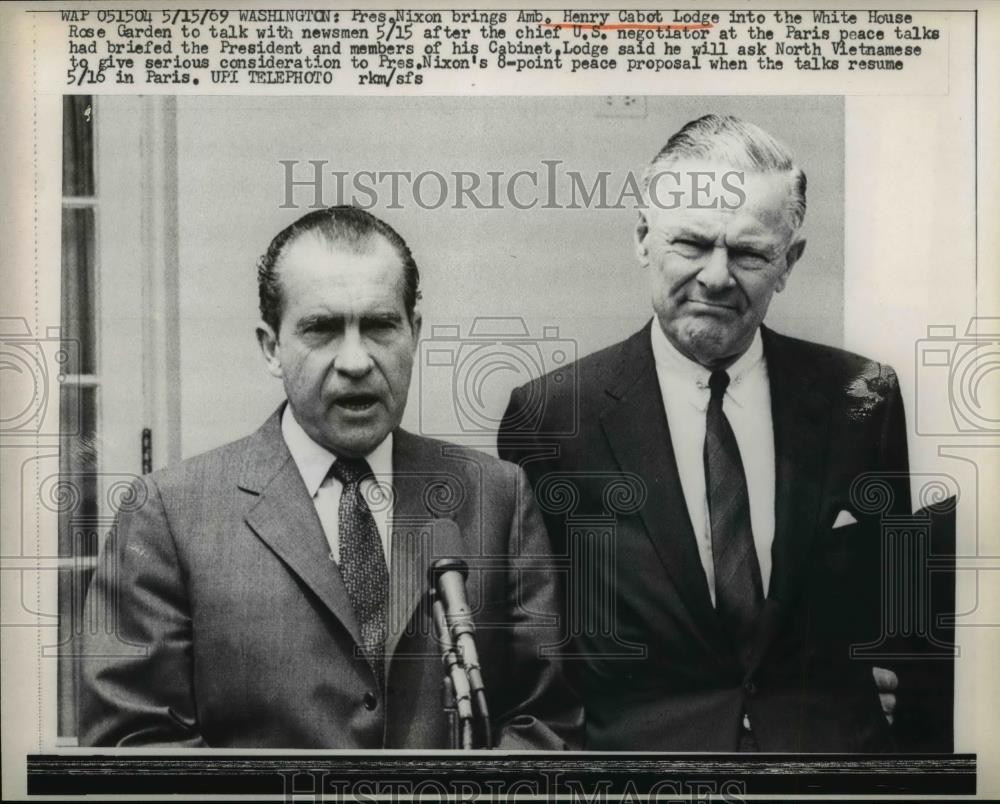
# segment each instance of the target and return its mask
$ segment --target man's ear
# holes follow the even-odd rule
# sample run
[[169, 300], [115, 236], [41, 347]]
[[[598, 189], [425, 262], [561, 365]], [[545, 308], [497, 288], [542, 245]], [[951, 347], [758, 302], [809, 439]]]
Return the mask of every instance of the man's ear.
[[634, 233], [634, 237], [636, 254], [641, 264], [644, 266], [648, 263], [648, 249], [646, 243], [646, 239], [649, 232], [649, 225], [644, 213], [640, 211], [638, 217]]
[[278, 337], [271, 326], [262, 320], [256, 328], [256, 336], [262, 353], [267, 364], [268, 371], [275, 377], [280, 379], [284, 376], [278, 352]]
[[786, 266], [775, 287], [775, 292], [780, 293], [786, 285], [789, 276], [794, 266], [803, 255], [806, 244], [805, 238], [797, 238], [791, 245], [786, 253]]
[[422, 317], [419, 311], [415, 309], [410, 320], [414, 349], [419, 341], [422, 325]]

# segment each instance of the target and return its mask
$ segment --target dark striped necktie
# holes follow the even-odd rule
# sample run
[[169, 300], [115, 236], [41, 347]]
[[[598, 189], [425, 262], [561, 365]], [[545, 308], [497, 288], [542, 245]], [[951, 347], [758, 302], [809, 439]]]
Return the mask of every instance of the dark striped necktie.
[[381, 539], [373, 516], [361, 491], [361, 480], [373, 475], [365, 459], [350, 459], [340, 458], [331, 467], [330, 474], [343, 484], [338, 513], [340, 571], [359, 623], [364, 654], [371, 665], [381, 689], [384, 685], [385, 663], [384, 653], [387, 628], [386, 612], [389, 587], [389, 576]]
[[733, 643], [744, 669], [748, 666], [756, 622], [764, 600], [761, 574], [752, 531], [747, 483], [744, 469], [735, 435], [723, 410], [723, 401], [730, 379], [726, 371], [714, 371], [709, 380], [711, 394], [706, 417], [706, 435], [703, 456], [710, 523], [715, 581], [716, 610]]

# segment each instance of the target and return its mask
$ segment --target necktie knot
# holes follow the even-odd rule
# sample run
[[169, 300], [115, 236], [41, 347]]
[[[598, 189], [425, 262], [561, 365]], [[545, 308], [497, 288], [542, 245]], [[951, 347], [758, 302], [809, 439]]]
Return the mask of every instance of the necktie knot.
[[725, 370], [718, 370], [712, 372], [709, 378], [708, 385], [711, 392], [711, 398], [714, 400], [721, 400], [730, 383], [730, 378], [728, 374]]
[[362, 458], [338, 458], [330, 468], [329, 474], [345, 486], [357, 483], [373, 474], [368, 462]]

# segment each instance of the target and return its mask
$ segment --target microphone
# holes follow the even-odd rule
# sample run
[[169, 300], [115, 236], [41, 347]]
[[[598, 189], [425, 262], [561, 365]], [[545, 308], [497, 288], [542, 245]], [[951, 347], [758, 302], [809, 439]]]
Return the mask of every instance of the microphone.
[[442, 646], [442, 661], [452, 682], [459, 718], [463, 720], [472, 720], [473, 716], [470, 688], [467, 676], [462, 667], [446, 623], [446, 617], [443, 605], [440, 600], [435, 600], [432, 607], [433, 617]]
[[[435, 592], [437, 601], [442, 604], [451, 641], [467, 674], [469, 687], [474, 701], [482, 717], [487, 747], [493, 747], [489, 713], [479, 659], [474, 636], [475, 628], [471, 609], [468, 604], [466, 589], [468, 566], [462, 558], [452, 557], [438, 559], [432, 563], [428, 573], [430, 583]], [[433, 522], [434, 536], [449, 552], [453, 545], [457, 548], [463, 544], [457, 525], [451, 520], [438, 519]]]
[[472, 613], [467, 600], [465, 583], [468, 573], [468, 566], [464, 560], [457, 558], [443, 558], [433, 562], [430, 571], [431, 579], [438, 596], [443, 603], [451, 636], [469, 676], [470, 685], [473, 692], [484, 688], [474, 636], [475, 630]]

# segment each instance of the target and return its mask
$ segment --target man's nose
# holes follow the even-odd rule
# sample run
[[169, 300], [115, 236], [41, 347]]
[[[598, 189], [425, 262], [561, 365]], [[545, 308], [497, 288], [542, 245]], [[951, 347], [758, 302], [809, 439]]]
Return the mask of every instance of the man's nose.
[[716, 246], [705, 256], [705, 262], [697, 276], [698, 281], [710, 290], [720, 291], [729, 287], [733, 279], [728, 267], [728, 249], [724, 246]]
[[347, 327], [333, 364], [337, 371], [352, 377], [361, 377], [367, 374], [373, 368], [373, 362], [366, 345], [357, 327]]

